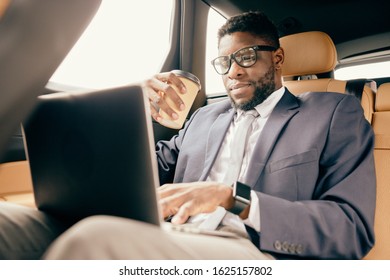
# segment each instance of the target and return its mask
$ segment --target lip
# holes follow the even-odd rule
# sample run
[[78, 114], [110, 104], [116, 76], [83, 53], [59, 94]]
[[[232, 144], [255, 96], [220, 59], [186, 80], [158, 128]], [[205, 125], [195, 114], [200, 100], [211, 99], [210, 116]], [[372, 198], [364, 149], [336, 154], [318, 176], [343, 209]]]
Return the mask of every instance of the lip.
[[229, 90], [231, 91], [236, 90], [240, 90], [238, 89], [245, 88], [251, 86], [251, 83], [247, 82], [249, 83], [237, 83], [230, 86], [229, 85]]
[[237, 100], [241, 99], [245, 99], [250, 98], [253, 92], [252, 83], [248, 82], [239, 82], [241, 83], [236, 83], [229, 86], [229, 89], [230, 95], [233, 99]]

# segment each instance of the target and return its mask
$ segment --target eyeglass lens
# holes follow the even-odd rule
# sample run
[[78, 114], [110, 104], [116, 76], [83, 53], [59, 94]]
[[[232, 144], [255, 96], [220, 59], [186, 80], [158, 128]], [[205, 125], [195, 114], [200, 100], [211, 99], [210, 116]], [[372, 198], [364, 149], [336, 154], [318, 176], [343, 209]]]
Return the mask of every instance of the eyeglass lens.
[[242, 67], [249, 67], [256, 63], [257, 56], [256, 52], [253, 47], [248, 47], [237, 51], [237, 52], [229, 56], [222, 56], [215, 59], [213, 63], [214, 66], [216, 71], [220, 74], [225, 74], [229, 71], [231, 64], [231, 60], [234, 59], [237, 64]]

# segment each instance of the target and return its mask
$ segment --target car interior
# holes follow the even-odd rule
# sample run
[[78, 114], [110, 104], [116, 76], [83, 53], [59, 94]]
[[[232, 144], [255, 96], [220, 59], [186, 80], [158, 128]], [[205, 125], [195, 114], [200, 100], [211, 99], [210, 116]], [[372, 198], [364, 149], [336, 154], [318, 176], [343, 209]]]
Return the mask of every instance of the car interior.
[[[285, 61], [282, 69], [284, 85], [295, 95], [310, 91], [337, 92], [344, 94], [353, 94], [360, 100], [365, 116], [375, 132], [375, 146], [374, 150], [377, 190], [377, 200], [375, 222], [375, 246], [364, 259], [369, 260], [390, 259], [390, 67], [390, 19], [388, 15], [390, 2], [383, 0], [296, 1], [278, 0], [249, 1], [237, 0], [171, 0], [172, 6], [170, 18], [169, 45], [162, 62], [156, 66], [160, 73], [177, 69], [193, 73], [200, 79], [202, 86], [190, 111], [189, 116], [200, 107], [228, 98], [223, 89], [213, 90], [208, 84], [210, 77], [206, 68], [211, 66], [207, 60], [208, 26], [212, 12], [223, 20], [242, 12], [260, 10], [265, 12], [278, 26], [281, 45], [285, 52]], [[2, 132], [0, 140], [0, 201], [19, 204], [29, 207], [36, 207], [34, 197], [29, 163], [25, 151], [21, 124], [26, 122], [36, 103], [37, 96], [60, 92], [68, 92], [85, 88], [76, 85], [55, 83], [50, 80], [53, 74], [87, 27], [101, 4], [110, 0], [30, 1], [32, 5], [24, 5], [22, 0], [0, 0], [0, 75], [2, 89], [0, 105], [0, 128]], [[167, 128], [153, 121], [154, 141], [171, 138], [178, 130]], [[385, 62], [385, 75], [373, 76], [371, 72], [357, 73], [356, 67], [371, 64], [375, 66]], [[54, 24], [38, 25], [37, 30], [23, 27], [37, 21], [38, 11], [43, 9]], [[353, 74], [353, 78], [336, 77], [337, 70]], [[142, 38], [133, 38], [133, 44], [142, 44]], [[3, 40], [17, 34], [21, 39]], [[131, 34], [133, 26], [123, 26]], [[147, 65], [158, 64], [153, 61], [146, 61]], [[137, 69], [137, 64], [128, 66]], [[73, 20], [68, 21], [70, 12]], [[16, 84], [16, 89], [11, 88]]]

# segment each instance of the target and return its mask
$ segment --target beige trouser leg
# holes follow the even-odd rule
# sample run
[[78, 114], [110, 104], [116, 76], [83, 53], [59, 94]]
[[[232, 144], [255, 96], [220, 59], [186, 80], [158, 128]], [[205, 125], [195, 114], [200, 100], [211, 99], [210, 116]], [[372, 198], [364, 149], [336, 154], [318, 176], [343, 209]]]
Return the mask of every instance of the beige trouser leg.
[[196, 234], [167, 231], [159, 227], [137, 221], [121, 218], [105, 216], [96, 216], [85, 219], [74, 226], [59, 238], [48, 251], [46, 255], [47, 259], [166, 259], [267, 259], [272, 258], [268, 254], [264, 254], [253, 245], [248, 239], [240, 238], [228, 238]]
[[45, 213], [32, 208], [18, 205], [8, 202], [0, 202], [0, 260], [5, 259], [9, 260], [24, 259], [40, 259], [51, 243], [63, 232], [70, 226], [62, 223], [53, 217]]

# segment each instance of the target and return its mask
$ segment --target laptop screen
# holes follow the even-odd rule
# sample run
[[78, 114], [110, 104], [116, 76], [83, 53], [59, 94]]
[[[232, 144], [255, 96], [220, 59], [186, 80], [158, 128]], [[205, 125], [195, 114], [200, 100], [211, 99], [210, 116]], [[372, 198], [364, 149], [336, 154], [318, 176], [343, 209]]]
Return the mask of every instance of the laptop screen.
[[30, 164], [36, 202], [39, 209], [77, 221], [87, 216], [101, 214], [127, 217], [159, 225], [160, 218], [156, 195], [156, 189], [159, 185], [149, 104], [139, 86], [128, 86], [119, 88], [79, 93], [58, 93], [38, 97], [38, 106], [24, 126], [27, 156]]

